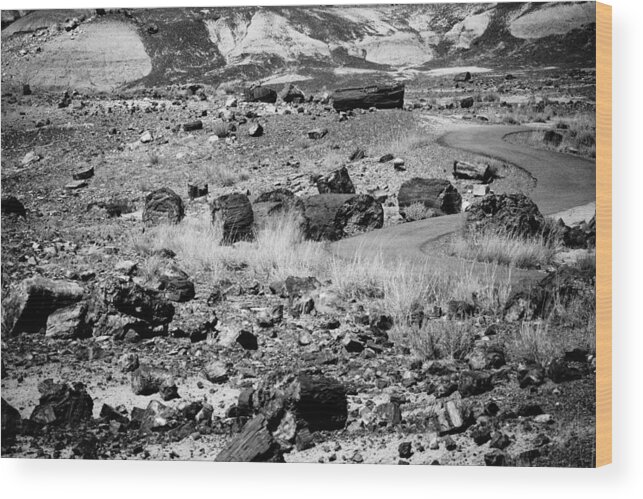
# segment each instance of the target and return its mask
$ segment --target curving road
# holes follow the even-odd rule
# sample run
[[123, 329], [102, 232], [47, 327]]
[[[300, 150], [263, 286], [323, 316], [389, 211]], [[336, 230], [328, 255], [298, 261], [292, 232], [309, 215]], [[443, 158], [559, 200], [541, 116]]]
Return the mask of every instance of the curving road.
[[[489, 157], [515, 165], [529, 172], [536, 180], [536, 185], [530, 196], [545, 216], [595, 201], [595, 162], [571, 155], [514, 144], [504, 140], [507, 135], [533, 130], [527, 127], [480, 125], [472, 125], [445, 134], [438, 140], [442, 145]], [[432, 256], [430, 249], [437, 239], [457, 230], [463, 222], [463, 214], [445, 216], [391, 226], [339, 241], [331, 245], [332, 252], [341, 258], [351, 258], [357, 255], [364, 258], [379, 257], [385, 260], [402, 259], [408, 262], [440, 267], [446, 271], [456, 270], [466, 265], [479, 271], [488, 271], [491, 265], [482, 263], [465, 263], [456, 257]], [[534, 271], [513, 270], [512, 278], [534, 277]]]

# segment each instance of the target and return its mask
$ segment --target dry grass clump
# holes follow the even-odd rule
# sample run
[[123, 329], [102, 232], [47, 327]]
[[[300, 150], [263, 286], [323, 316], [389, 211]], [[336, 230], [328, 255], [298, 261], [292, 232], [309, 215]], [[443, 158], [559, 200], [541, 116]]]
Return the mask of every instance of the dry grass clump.
[[413, 352], [419, 357], [431, 360], [449, 358], [447, 359], [463, 360], [472, 350], [475, 343], [474, 329], [471, 321], [437, 320], [430, 320], [424, 322], [421, 328], [414, 328], [408, 338], [408, 343]]
[[155, 166], [159, 164], [160, 162], [160, 156], [155, 152], [149, 152], [148, 155], [148, 162], [149, 166]]
[[388, 141], [378, 142], [373, 148], [376, 156], [389, 153], [396, 157], [402, 157], [409, 153], [428, 146], [434, 143], [429, 135], [419, 130], [411, 132], [400, 130], [392, 133]]
[[404, 219], [408, 222], [423, 220], [435, 216], [435, 212], [432, 208], [427, 208], [423, 203], [419, 202], [410, 205], [404, 208]]
[[219, 164], [209, 164], [204, 167], [204, 176], [211, 184], [218, 185], [225, 187], [230, 187], [242, 181], [248, 180], [250, 176], [249, 172], [243, 168], [236, 171], [231, 167]]
[[215, 135], [220, 138], [226, 138], [230, 133], [230, 125], [226, 122], [220, 119], [218, 119], [213, 122], [212, 126], [212, 130]]
[[267, 279], [280, 279], [292, 275], [318, 275], [325, 260], [325, 252], [322, 244], [309, 241], [304, 241], [296, 217], [290, 214], [273, 217], [257, 234], [254, 241], [241, 243], [233, 246], [222, 245], [223, 232], [220, 225], [211, 223], [210, 217], [207, 213], [198, 218], [186, 218], [180, 224], [172, 225], [165, 224], [154, 227], [137, 237], [133, 242], [134, 247], [141, 253], [148, 255], [147, 264], [152, 269], [157, 259], [155, 253], [164, 248], [174, 251], [180, 264], [190, 274], [206, 273], [217, 279], [229, 269], [245, 268], [253, 275]]
[[551, 263], [554, 256], [560, 248], [558, 239], [553, 236], [547, 236], [542, 233], [531, 237], [524, 236], [505, 230], [496, 229], [470, 233], [461, 233], [453, 237], [450, 244], [450, 252], [454, 255], [465, 259], [489, 262], [521, 268], [539, 268]]

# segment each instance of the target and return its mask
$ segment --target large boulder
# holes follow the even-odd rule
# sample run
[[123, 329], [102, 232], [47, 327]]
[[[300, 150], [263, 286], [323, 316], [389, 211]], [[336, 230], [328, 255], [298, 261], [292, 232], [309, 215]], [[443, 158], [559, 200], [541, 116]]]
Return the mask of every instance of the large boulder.
[[303, 211], [303, 204], [301, 199], [289, 190], [284, 188], [280, 188], [265, 192], [257, 197], [252, 204], [255, 225], [258, 230], [265, 227], [268, 221], [273, 217], [288, 214], [292, 216], [300, 218], [299, 224], [301, 224], [301, 214]]
[[33, 422], [44, 425], [67, 425], [74, 426], [92, 418], [93, 404], [92, 397], [86, 392], [83, 383], [75, 383], [70, 386], [64, 383], [55, 383], [49, 378], [38, 384], [38, 389], [40, 393], [39, 405], [34, 408], [30, 418]]
[[240, 241], [254, 239], [254, 218], [253, 209], [249, 199], [245, 194], [235, 193], [221, 196], [212, 202], [211, 209], [212, 223], [222, 220], [223, 230], [223, 243], [230, 244]]
[[549, 274], [534, 286], [527, 283], [522, 283], [513, 289], [504, 307], [504, 316], [506, 321], [513, 322], [531, 320], [550, 317], [554, 314], [562, 312], [571, 307], [580, 312], [591, 313], [595, 308], [595, 283], [596, 277], [594, 271], [590, 269], [581, 269], [565, 266]]
[[173, 319], [175, 310], [173, 305], [165, 299], [161, 291], [143, 287], [133, 283], [128, 283], [124, 284], [118, 284], [110, 291], [109, 302], [119, 313], [130, 316], [143, 321], [152, 327], [159, 326], [163, 326], [169, 324]]
[[305, 94], [296, 86], [292, 83], [287, 83], [282, 90], [279, 95], [282, 101], [288, 103], [301, 103], [305, 101]]
[[10, 195], [8, 196], [3, 196], [1, 199], [1, 212], [4, 214], [15, 214], [26, 218], [26, 211], [24, 206], [21, 201], [14, 196]]
[[64, 339], [70, 339], [87, 337], [91, 336], [92, 328], [87, 317], [88, 307], [86, 302], [80, 302], [58, 309], [48, 316], [46, 330], [46, 336], [53, 338]]
[[146, 225], [157, 225], [162, 223], [179, 224], [184, 217], [185, 213], [184, 204], [180, 196], [172, 190], [168, 188], [162, 188], [149, 193], [146, 197], [143, 215], [143, 220]]
[[339, 194], [355, 194], [355, 188], [351, 179], [350, 178], [347, 168], [344, 166], [324, 176], [320, 176], [317, 180], [317, 187], [320, 194], [332, 193]]
[[38, 332], [46, 329], [48, 317], [57, 309], [69, 306], [82, 300], [85, 294], [84, 288], [75, 282], [49, 279], [40, 276], [36, 276], [24, 280], [10, 290], [7, 298], [3, 301], [2, 314], [2, 326], [3, 334], [14, 336], [23, 332], [30, 333]]
[[336, 111], [344, 111], [357, 108], [366, 109], [373, 107], [383, 109], [403, 108], [404, 102], [404, 94], [405, 88], [404, 84], [394, 84], [390, 85], [377, 85], [362, 87], [339, 89], [332, 94], [333, 106]]
[[12, 406], [3, 398], [1, 400], [1, 434], [3, 442], [12, 442], [17, 434], [19, 433], [21, 427], [22, 421], [19, 411]]
[[255, 85], [245, 90], [244, 95], [246, 100], [250, 102], [256, 102], [275, 103], [277, 99], [277, 92], [273, 89], [266, 87]]
[[179, 268], [175, 265], [169, 265], [159, 271], [158, 277], [159, 281], [159, 285], [158, 289], [163, 292], [164, 297], [168, 300], [175, 302], [185, 302], [195, 298], [195, 288], [194, 284], [190, 279], [187, 273]]
[[545, 227], [545, 219], [534, 202], [523, 194], [490, 194], [473, 203], [466, 209], [466, 231], [496, 231], [525, 236], [533, 236], [543, 231]]
[[305, 237], [312, 240], [337, 240], [341, 238], [366, 232], [382, 227], [384, 216], [381, 204], [370, 195], [362, 194], [358, 195], [350, 194], [319, 194], [303, 199], [304, 208], [303, 213], [304, 220], [303, 229]]
[[401, 217], [405, 217], [405, 209], [411, 205], [420, 204], [426, 208], [434, 211], [436, 215], [450, 214], [459, 213], [462, 205], [462, 199], [456, 188], [447, 180], [443, 179], [427, 178], [415, 177], [403, 183], [398, 194], [398, 204]]

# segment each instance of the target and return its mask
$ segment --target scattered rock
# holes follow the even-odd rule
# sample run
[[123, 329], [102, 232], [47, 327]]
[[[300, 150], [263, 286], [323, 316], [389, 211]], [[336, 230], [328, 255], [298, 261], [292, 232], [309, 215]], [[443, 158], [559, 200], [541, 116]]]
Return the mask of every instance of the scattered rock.
[[211, 206], [211, 215], [213, 224], [221, 219], [223, 226], [223, 242], [226, 244], [231, 244], [239, 241], [250, 240], [254, 238], [253, 223], [254, 225], [254, 216], [252, 206], [248, 198], [245, 194], [236, 193], [222, 196], [214, 200]]
[[317, 140], [322, 138], [328, 134], [328, 129], [324, 128], [317, 128], [307, 132], [307, 134], [310, 139]]
[[442, 179], [432, 179], [415, 177], [403, 183], [398, 194], [398, 200], [400, 215], [405, 218], [405, 213], [404, 209], [416, 203], [422, 203], [426, 208], [430, 208], [441, 214], [451, 214], [460, 212], [462, 203], [462, 199], [456, 188], [449, 181]]
[[15, 214], [26, 218], [26, 211], [24, 205], [14, 196], [8, 195], [10, 196], [3, 196], [1, 199], [1, 210], [3, 214]]
[[248, 130], [248, 135], [251, 137], [259, 137], [263, 135], [264, 131], [263, 127], [260, 123], [255, 123], [250, 126]]
[[75, 180], [86, 180], [94, 176], [94, 168], [93, 166], [89, 166], [79, 170], [72, 174], [72, 178]]
[[185, 210], [183, 201], [179, 195], [169, 188], [162, 188], [149, 193], [146, 197], [143, 218], [143, 222], [147, 225], [157, 225], [163, 223], [177, 224], [181, 222], [185, 215]]
[[466, 230], [471, 231], [496, 231], [528, 236], [533, 236], [542, 232], [545, 226], [545, 219], [534, 202], [523, 194], [490, 194], [472, 203], [466, 210]]
[[206, 379], [212, 383], [216, 384], [223, 383], [227, 381], [229, 377], [228, 372], [226, 365], [222, 361], [218, 360], [213, 360], [204, 366], [203, 374]]
[[317, 183], [317, 187], [320, 194], [330, 193], [341, 194], [355, 194], [355, 188], [350, 178], [348, 171], [346, 167], [342, 167], [325, 176], [318, 178]]
[[30, 417], [31, 421], [44, 425], [68, 425], [73, 426], [92, 418], [93, 402], [92, 397], [86, 392], [83, 383], [75, 383], [70, 386], [64, 383], [54, 383], [52, 379], [46, 379], [38, 384], [38, 390], [41, 394], [38, 405], [34, 409]]
[[157, 368], [141, 365], [136, 370], [131, 373], [131, 385], [133, 393], [137, 395], [151, 395], [157, 393], [166, 401], [179, 397], [177, 387], [173, 375], [165, 369]]

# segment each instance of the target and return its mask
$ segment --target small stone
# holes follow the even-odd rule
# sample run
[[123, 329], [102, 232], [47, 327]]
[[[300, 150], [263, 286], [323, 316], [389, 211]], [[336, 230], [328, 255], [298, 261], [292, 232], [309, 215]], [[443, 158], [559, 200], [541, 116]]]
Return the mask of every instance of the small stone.
[[406, 169], [404, 160], [400, 158], [397, 158], [393, 159], [393, 166], [396, 171], [405, 171]]
[[318, 129], [314, 129], [307, 132], [309, 138], [315, 140], [321, 139], [322, 138], [328, 134], [328, 129], [324, 128], [316, 128]]
[[148, 143], [152, 141], [153, 139], [153, 137], [150, 131], [146, 131], [140, 136], [139, 141], [142, 143]]
[[115, 265], [114, 269], [117, 273], [125, 275], [132, 275], [137, 269], [137, 263], [133, 261], [129, 260], [121, 260]]
[[87, 182], [83, 180], [77, 180], [69, 183], [65, 185], [65, 189], [70, 190], [77, 190], [88, 186]]
[[38, 161], [42, 158], [41, 157], [33, 151], [29, 151], [31, 152], [26, 153], [21, 162], [22, 165], [25, 166]]
[[218, 360], [213, 360], [204, 366], [203, 373], [205, 378], [212, 383], [216, 384], [225, 383], [228, 379], [228, 374], [226, 365], [222, 362]]
[[137, 354], [133, 353], [125, 353], [118, 359], [118, 364], [122, 372], [126, 373], [135, 371], [139, 366], [139, 359]]
[[408, 442], [403, 442], [399, 445], [398, 449], [398, 453], [400, 458], [406, 459], [410, 458], [413, 454], [412, 446], [411, 442], [406, 441]]
[[251, 137], [259, 137], [263, 135], [264, 130], [261, 124], [257, 123], [254, 124], [249, 127], [248, 131], [248, 135]]
[[83, 169], [81, 169], [72, 174], [73, 181], [74, 180], [85, 180], [90, 178], [94, 176], [94, 166], [90, 166]]

